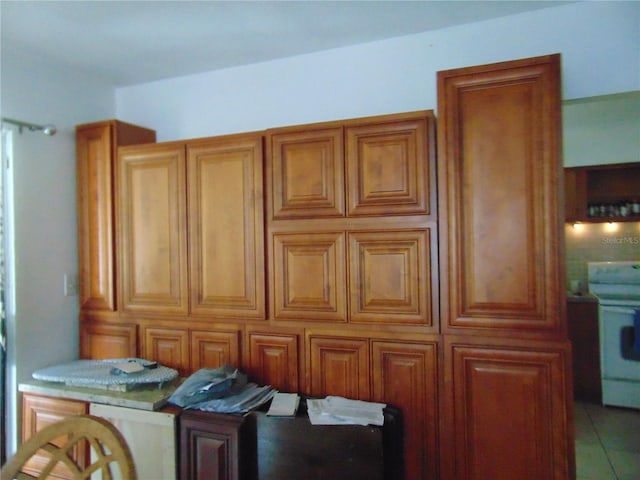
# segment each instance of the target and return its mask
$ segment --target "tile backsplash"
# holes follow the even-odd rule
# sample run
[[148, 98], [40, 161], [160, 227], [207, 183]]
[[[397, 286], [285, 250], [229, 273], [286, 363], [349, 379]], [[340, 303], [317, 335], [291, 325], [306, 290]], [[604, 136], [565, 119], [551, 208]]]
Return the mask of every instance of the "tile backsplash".
[[617, 261], [640, 260], [640, 222], [619, 222], [611, 224], [603, 223], [565, 224], [567, 280], [567, 290], [573, 280], [580, 282], [580, 291], [585, 293], [588, 289], [587, 268], [587, 262], [598, 261]]

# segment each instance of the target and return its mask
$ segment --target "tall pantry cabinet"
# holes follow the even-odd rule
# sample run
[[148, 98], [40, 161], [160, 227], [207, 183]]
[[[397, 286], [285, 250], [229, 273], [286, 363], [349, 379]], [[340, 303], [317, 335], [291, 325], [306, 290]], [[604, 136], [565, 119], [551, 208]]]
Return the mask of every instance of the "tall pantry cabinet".
[[115, 170], [118, 146], [156, 142], [156, 131], [115, 120], [108, 121], [79, 125], [76, 129], [76, 141], [79, 247], [79, 298], [81, 313], [81, 355], [94, 358], [125, 357], [135, 354], [135, 333], [130, 326], [93, 324], [91, 320], [114, 318], [118, 305], [115, 237], [116, 227], [116, 211]]
[[572, 427], [570, 350], [565, 323], [563, 294], [561, 181], [560, 56], [552, 56], [438, 72], [439, 134], [439, 164], [441, 304], [441, 326], [444, 340], [443, 401], [441, 413], [442, 469], [443, 479], [566, 479], [574, 475]]

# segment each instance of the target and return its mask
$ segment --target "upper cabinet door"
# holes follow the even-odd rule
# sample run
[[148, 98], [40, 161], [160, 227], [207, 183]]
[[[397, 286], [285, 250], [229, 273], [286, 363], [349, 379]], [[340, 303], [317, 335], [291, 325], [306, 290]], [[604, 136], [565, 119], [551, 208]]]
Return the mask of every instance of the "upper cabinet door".
[[434, 135], [433, 116], [422, 113], [418, 117], [352, 126], [346, 128], [346, 146], [348, 215], [429, 214], [434, 193], [429, 190], [431, 170], [434, 166], [431, 160], [434, 146]]
[[430, 231], [426, 230], [393, 230], [369, 232], [353, 232], [348, 235], [349, 249], [350, 321], [354, 323], [401, 324], [432, 326], [431, 303], [430, 238]]
[[119, 228], [120, 272], [122, 299], [123, 310], [165, 313], [188, 313], [187, 248], [185, 172], [185, 150], [183, 144], [163, 144], [158, 146], [128, 147], [120, 150], [119, 163]]
[[76, 130], [77, 185], [78, 193], [78, 228], [80, 308], [84, 310], [108, 310], [112, 311], [116, 309], [114, 223], [114, 169], [117, 145], [148, 143], [155, 141], [155, 132], [145, 128], [113, 120], [91, 124], [79, 125]]
[[190, 248], [191, 312], [246, 318], [265, 318], [262, 162], [262, 140], [260, 136], [247, 136], [238, 138], [231, 137], [209, 140], [203, 143], [187, 144], [188, 170]]
[[269, 177], [271, 184], [271, 199], [272, 219], [323, 217], [344, 217], [344, 175], [343, 132], [341, 127], [331, 128], [312, 129], [301, 131], [282, 129], [269, 134]]
[[562, 325], [561, 289], [563, 285], [559, 264], [562, 259], [561, 239], [563, 216], [558, 200], [562, 175], [560, 159], [560, 56], [551, 56], [438, 72], [438, 99], [440, 116], [439, 141], [439, 177], [441, 237], [441, 272], [450, 282], [443, 282], [443, 312], [447, 320], [443, 328], [467, 327], [560, 333]]
[[108, 123], [78, 129], [76, 137], [77, 160], [78, 207], [80, 282], [80, 307], [102, 310], [115, 310], [114, 230], [113, 225], [114, 214], [113, 195], [113, 125]]

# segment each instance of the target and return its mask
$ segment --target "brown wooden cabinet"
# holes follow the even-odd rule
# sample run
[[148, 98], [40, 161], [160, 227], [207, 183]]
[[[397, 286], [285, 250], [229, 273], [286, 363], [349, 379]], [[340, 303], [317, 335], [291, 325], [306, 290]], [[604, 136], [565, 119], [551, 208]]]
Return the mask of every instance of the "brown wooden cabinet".
[[304, 233], [277, 233], [273, 235], [274, 309], [273, 319], [282, 319], [323, 320], [327, 321], [346, 322], [347, 318], [346, 283], [345, 236], [344, 232], [331, 232], [320, 231]]
[[109, 323], [97, 321], [91, 321], [85, 313], [81, 323], [80, 336], [80, 354], [81, 358], [101, 359], [137, 357], [137, 336], [138, 326], [134, 324], [118, 322], [119, 323]]
[[272, 132], [269, 136], [270, 156], [269, 168], [271, 183], [269, 202], [273, 218], [328, 217], [343, 216], [345, 212], [343, 129], [337, 126], [301, 130], [289, 129]]
[[370, 399], [370, 384], [369, 341], [365, 338], [346, 338], [310, 333], [308, 338], [309, 358], [308, 370], [310, 378], [310, 391], [312, 396], [323, 397], [329, 395], [334, 395], [348, 398], [366, 400]]
[[563, 314], [561, 264], [563, 226], [559, 200], [561, 174], [560, 149], [560, 57], [555, 56], [438, 72], [439, 110], [441, 114], [439, 177], [441, 250], [440, 269], [450, 280], [441, 282], [444, 317], [443, 330], [447, 333], [469, 328], [516, 333], [543, 332], [559, 336], [566, 335]]
[[433, 325], [431, 306], [432, 287], [429, 272], [431, 271], [430, 230], [389, 230], [380, 231], [352, 232], [348, 233], [349, 253], [349, 303], [350, 321], [354, 323], [379, 323], [396, 324]]
[[120, 150], [118, 166], [119, 234], [119, 255], [122, 307], [123, 311], [138, 311], [183, 314], [188, 313], [187, 240], [185, 151], [183, 144], [157, 144], [140, 147], [128, 147]]
[[188, 178], [187, 187], [189, 208], [188, 217], [190, 272], [190, 311], [194, 314], [260, 319], [265, 319], [263, 196], [263, 159], [262, 136], [257, 134], [215, 138], [189, 142], [187, 146], [187, 164]]
[[347, 182], [346, 189], [349, 216], [365, 215], [430, 214], [433, 192], [430, 182], [430, 154], [429, 149], [434, 147], [429, 130], [431, 126], [428, 118], [420, 113], [414, 116], [406, 114], [392, 118], [372, 120], [366, 123], [348, 125], [345, 130]]
[[124, 310], [176, 314], [201, 314], [230, 317], [264, 318], [264, 266], [262, 212], [262, 140], [258, 135], [243, 135], [200, 140], [186, 143], [175, 142], [145, 147], [120, 149], [120, 173], [119, 193], [120, 211], [121, 278]]
[[227, 365], [240, 365], [241, 354], [240, 347], [240, 331], [231, 327], [217, 326], [214, 331], [207, 331], [195, 330], [190, 332], [190, 344], [191, 362], [190, 367], [191, 371], [196, 371], [202, 368], [217, 368]]
[[601, 165], [569, 168], [564, 169], [566, 198], [565, 221], [574, 222], [640, 221], [640, 162], [630, 163]]
[[564, 297], [563, 250], [564, 227], [561, 200], [560, 121], [560, 55], [541, 57], [438, 72], [439, 138], [440, 257], [444, 382], [441, 410], [441, 466], [443, 479], [567, 479], [575, 476], [572, 416], [570, 344], [567, 340]]
[[184, 411], [180, 417], [180, 478], [184, 480], [252, 480], [258, 478], [257, 471], [257, 435], [255, 418], [251, 415], [245, 416], [228, 415], [197, 411]]
[[[267, 171], [269, 195], [268, 205], [271, 219], [418, 214], [429, 214], [435, 202], [435, 190], [432, 186], [434, 143], [433, 117], [430, 113], [415, 112], [338, 122], [278, 128], [267, 132]], [[345, 213], [345, 197], [348, 207]]]
[[569, 299], [567, 306], [567, 318], [569, 337], [572, 344], [574, 399], [591, 402], [598, 404], [602, 404], [602, 394], [599, 335], [598, 306], [597, 301], [585, 301], [580, 298], [576, 300]]
[[405, 470], [410, 473], [406, 478], [427, 479], [439, 479], [438, 470], [439, 449], [438, 422], [438, 355], [439, 347], [436, 339], [419, 343], [378, 340], [373, 340], [371, 345], [372, 367], [372, 400], [387, 403], [399, 409], [406, 418], [404, 425], [404, 456]]
[[189, 338], [189, 333], [188, 329], [165, 327], [143, 326], [141, 336], [143, 342], [141, 352], [143, 358], [156, 361], [165, 366], [178, 370], [182, 376], [188, 376], [190, 371]]
[[445, 390], [443, 414], [446, 427], [452, 429], [453, 434], [442, 447], [443, 478], [460, 479], [570, 479], [573, 468], [573, 440], [570, 410], [567, 399], [570, 394], [570, 348], [566, 342], [519, 342], [512, 340], [494, 340], [478, 337], [445, 337], [445, 360], [444, 383], [450, 386]]
[[[570, 478], [574, 473], [569, 349], [564, 311], [562, 261], [559, 55], [440, 72], [438, 80], [440, 113], [438, 175], [436, 180], [434, 113], [425, 111], [279, 128], [257, 133], [121, 148], [117, 176], [119, 285], [116, 312], [82, 313], [82, 355], [103, 357], [132, 351], [178, 369], [183, 374], [229, 362], [248, 372], [254, 381], [313, 396], [337, 395], [384, 402], [401, 409], [405, 424], [405, 479]], [[183, 441], [181, 467], [184, 478], [235, 476], [237, 424], [220, 436], [196, 419]]]
[[327, 322], [357, 325], [391, 325], [422, 326], [434, 331], [438, 330], [437, 257], [435, 170], [434, 120], [432, 112], [425, 111], [273, 129], [267, 132], [267, 245], [272, 295], [270, 319], [301, 324]]
[[297, 392], [301, 391], [302, 384], [300, 372], [300, 361], [301, 357], [300, 335], [295, 333], [279, 331], [271, 332], [265, 332], [261, 329], [248, 332], [248, 366], [252, 376], [255, 380], [263, 384], [268, 384], [282, 392]]
[[114, 171], [118, 146], [154, 142], [156, 138], [154, 131], [145, 128], [114, 120], [80, 125], [76, 129], [79, 245], [79, 286], [80, 306], [83, 309], [116, 311], [115, 236], [115, 226]]
[[[69, 416], [85, 414], [89, 411], [88, 403], [80, 401], [48, 397], [31, 394], [22, 393], [23, 409], [22, 442], [27, 440], [38, 431]], [[89, 445], [85, 442], [77, 442], [70, 452], [71, 458], [81, 466], [86, 467], [89, 461]], [[36, 455], [29, 461], [24, 471], [32, 475], [38, 475], [47, 464], [47, 456]], [[58, 464], [51, 473], [51, 478], [70, 480], [74, 477], [72, 472], [64, 464]]]

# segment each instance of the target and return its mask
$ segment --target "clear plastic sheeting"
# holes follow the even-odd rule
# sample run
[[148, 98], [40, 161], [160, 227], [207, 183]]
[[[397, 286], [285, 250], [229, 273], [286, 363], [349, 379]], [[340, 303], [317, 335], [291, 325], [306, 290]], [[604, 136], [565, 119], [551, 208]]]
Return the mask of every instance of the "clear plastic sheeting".
[[176, 389], [168, 401], [171, 403], [186, 409], [195, 409], [205, 411], [221, 413], [245, 413], [258, 407], [270, 400], [276, 392], [269, 385], [261, 387], [254, 383], [248, 382], [247, 375], [228, 365], [215, 369], [200, 369], [185, 380], [183, 384]]

